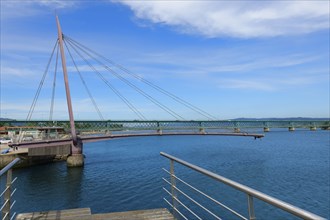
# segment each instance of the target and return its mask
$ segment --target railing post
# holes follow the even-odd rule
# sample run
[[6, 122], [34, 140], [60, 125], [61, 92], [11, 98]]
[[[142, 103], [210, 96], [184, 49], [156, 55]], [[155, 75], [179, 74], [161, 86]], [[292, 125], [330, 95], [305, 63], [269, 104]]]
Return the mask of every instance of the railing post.
[[162, 133], [162, 129], [160, 123], [161, 122], [157, 122], [157, 133], [160, 135], [162, 135], [163, 131]]
[[203, 122], [199, 122], [199, 132], [202, 134], [206, 134], [205, 131], [205, 130], [203, 126]]
[[174, 174], [174, 160], [170, 159], [170, 166], [171, 182], [171, 190], [172, 200], [173, 212], [175, 219], [178, 219], [178, 214], [176, 210], [178, 207], [177, 203], [178, 205], [176, 198], [177, 200], [177, 193], [175, 188], [176, 186], [176, 180]]
[[7, 171], [7, 175], [6, 188], [8, 188], [5, 193], [4, 196], [4, 203], [6, 203], [4, 207], [3, 206], [2, 215], [2, 219], [5, 220], [9, 220], [10, 218], [10, 208], [11, 204], [10, 200], [11, 196], [11, 192], [12, 176], [12, 169], [10, 169]]
[[253, 197], [251, 195], [247, 194], [248, 200], [248, 206], [249, 218], [250, 220], [254, 220], [256, 219], [254, 210], [254, 206]]

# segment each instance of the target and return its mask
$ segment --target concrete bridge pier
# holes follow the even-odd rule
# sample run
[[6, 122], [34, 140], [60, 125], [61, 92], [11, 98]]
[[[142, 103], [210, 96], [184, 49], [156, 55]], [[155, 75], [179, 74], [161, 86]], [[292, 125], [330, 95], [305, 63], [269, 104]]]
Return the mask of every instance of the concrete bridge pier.
[[67, 167], [80, 167], [84, 166], [84, 160], [83, 149], [83, 145], [82, 141], [78, 138], [77, 141], [77, 143], [72, 142], [71, 147], [71, 154], [67, 159]]
[[240, 128], [234, 128], [234, 132], [236, 133], [240, 133]]

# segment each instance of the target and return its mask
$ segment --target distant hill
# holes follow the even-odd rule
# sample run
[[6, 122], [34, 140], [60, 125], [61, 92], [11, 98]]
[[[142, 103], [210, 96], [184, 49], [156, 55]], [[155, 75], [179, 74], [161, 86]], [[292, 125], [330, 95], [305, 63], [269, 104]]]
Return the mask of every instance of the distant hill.
[[275, 120], [292, 121], [307, 121], [311, 120], [309, 121], [322, 120], [330, 120], [330, 118], [319, 118], [303, 117], [290, 117], [286, 118], [241, 118], [231, 119], [234, 120], [246, 121], [251, 120], [265, 120], [270, 121]]
[[15, 119], [5, 118], [0, 118], [0, 121], [15, 121]]

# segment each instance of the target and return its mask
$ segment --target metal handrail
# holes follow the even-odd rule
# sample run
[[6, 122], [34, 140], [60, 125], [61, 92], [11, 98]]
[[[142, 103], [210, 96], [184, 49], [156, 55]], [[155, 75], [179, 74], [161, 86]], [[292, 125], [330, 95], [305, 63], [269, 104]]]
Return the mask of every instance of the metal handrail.
[[13, 219], [16, 213], [13, 213], [11, 216], [11, 210], [16, 202], [17, 201], [13, 201], [11, 204], [11, 198], [14, 194], [16, 191], [16, 189], [12, 190], [14, 191], [11, 190], [12, 184], [17, 180], [17, 176], [13, 181], [12, 178], [12, 167], [20, 161], [20, 158], [16, 158], [0, 171], [0, 177], [5, 174], [7, 174], [6, 179], [6, 187], [2, 193], [0, 195], [0, 199], [3, 195], [4, 196], [3, 203], [0, 209], [0, 210], [2, 213], [2, 220], [9, 220]]
[[[269, 204], [279, 208], [292, 214], [298, 217], [305, 219], [313, 219], [326, 220], [322, 217], [302, 209], [280, 200], [270, 196], [266, 194], [234, 181], [202, 168], [170, 155], [163, 152], [161, 152], [160, 155], [185, 166], [196, 171], [214, 179], [247, 194], [250, 201], [254, 197], [259, 199]], [[248, 204], [253, 206], [253, 204]]]
[[[227, 210], [238, 217], [242, 219], [247, 220], [247, 218], [246, 218], [237, 212], [227, 206], [215, 199], [198, 189], [196, 188], [184, 181], [180, 178], [174, 175], [173, 176], [174, 178], [190, 188], [191, 189], [198, 193], [202, 195], [213, 202], [225, 209]], [[165, 169], [162, 169], [166, 172], [171, 175], [171, 173]], [[169, 181], [167, 181], [163, 178], [164, 181], [167, 182]]]
[[2, 169], [0, 171], [0, 177], [13, 167], [13, 166], [22, 159], [18, 158], [15, 158], [14, 160], [7, 165]]

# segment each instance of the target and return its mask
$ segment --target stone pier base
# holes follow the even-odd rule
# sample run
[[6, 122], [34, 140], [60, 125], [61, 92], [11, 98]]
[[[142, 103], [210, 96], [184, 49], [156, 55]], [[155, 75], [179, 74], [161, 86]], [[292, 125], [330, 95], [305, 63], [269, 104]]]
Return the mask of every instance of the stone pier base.
[[82, 154], [72, 154], [74, 155], [70, 155], [67, 159], [67, 167], [80, 167], [84, 166], [84, 155]]

